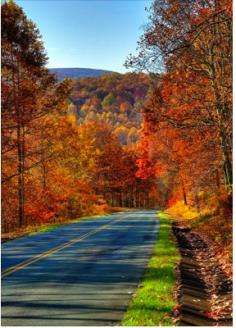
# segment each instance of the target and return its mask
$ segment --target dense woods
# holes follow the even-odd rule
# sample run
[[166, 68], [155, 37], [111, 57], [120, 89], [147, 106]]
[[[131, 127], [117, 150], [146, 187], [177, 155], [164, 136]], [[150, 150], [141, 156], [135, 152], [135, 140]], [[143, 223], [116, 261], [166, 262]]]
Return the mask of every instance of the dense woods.
[[[2, 17], [2, 80], [1, 120], [2, 242], [3, 319], [7, 324], [25, 325], [29, 324], [69, 325], [98, 324], [128, 326], [172, 326], [177, 325], [232, 326], [232, 195], [233, 191], [232, 160], [232, 0], [152, 0], [149, 4], [147, 22], [137, 43], [136, 52], [126, 56], [127, 73], [114, 72], [125, 49], [132, 49], [132, 40], [138, 19], [145, 15], [142, 1], [101, 2], [97, 1], [21, 2], [27, 12], [37, 18], [38, 25], [46, 28], [46, 41], [55, 38], [48, 43], [49, 59], [39, 30], [15, 0], [2, 0]], [[90, 66], [104, 69], [66, 67], [88, 62]], [[62, 68], [48, 68], [49, 63], [64, 63]], [[103, 61], [108, 67], [99, 66]]]
[[49, 139], [55, 124], [48, 118], [62, 115], [64, 105], [70, 92], [70, 87], [68, 81], [58, 84], [55, 78], [49, 74], [45, 67], [47, 58], [40, 37], [39, 32], [33, 22], [27, 19], [22, 10], [12, 2], [2, 4], [2, 164], [2, 191], [3, 197], [2, 208], [3, 228], [9, 230], [9, 225], [13, 227], [22, 226], [29, 223], [29, 208], [38, 205], [38, 212], [42, 201], [47, 202], [41, 198], [45, 190], [45, 164], [51, 159], [58, 156], [58, 151], [53, 146], [53, 141]]
[[117, 73], [106, 74], [99, 77], [60, 81], [46, 69], [47, 58], [38, 29], [25, 15], [21, 8], [11, 1], [4, 2], [2, 7], [2, 221], [3, 230], [7, 232], [21, 227], [47, 222], [57, 222], [63, 218], [72, 219], [85, 215], [108, 212], [110, 207], [163, 207], [174, 217], [199, 218], [200, 230], [205, 230], [214, 239], [229, 247], [231, 238], [232, 158], [232, 16], [231, 1], [206, 0], [202, 1], [155, 0], [149, 10], [149, 22], [138, 44], [139, 53], [128, 58], [126, 65], [135, 69], [136, 73], [121, 74]]
[[72, 102], [71, 110], [75, 113], [78, 123], [90, 121], [100, 121], [112, 126], [115, 134], [122, 145], [128, 145], [133, 144], [138, 140], [140, 127], [142, 122], [142, 109], [150, 84], [150, 78], [145, 74], [128, 73], [124, 74], [113, 73], [104, 75], [99, 78], [87, 78], [81, 79], [75, 82], [74, 88], [70, 98]]
[[138, 161], [139, 169], [137, 175], [145, 179], [152, 176], [158, 177], [164, 186], [163, 193], [167, 195], [168, 212], [175, 217], [189, 218], [199, 218], [199, 227], [214, 239], [230, 246], [232, 234], [232, 215], [231, 211], [232, 195], [232, 14], [231, 1], [185, 1], [155, 0], [150, 9], [149, 23], [139, 43], [139, 52], [137, 56], [130, 56], [126, 65], [141, 69], [156, 72], [156, 77], [144, 106], [142, 136], [139, 144], [142, 155]]
[[70, 219], [89, 214], [96, 214], [106, 212], [110, 206], [147, 207], [155, 205], [155, 181], [150, 179], [144, 181], [135, 175], [137, 158], [136, 145], [141, 124], [141, 111], [148, 88], [149, 78], [144, 74], [110, 74], [97, 78], [87, 78], [76, 81], [68, 80], [58, 81], [45, 67], [47, 59], [38, 29], [25, 15], [21, 8], [10, 0], [2, 5], [2, 161], [2, 206], [3, 230], [7, 232], [29, 225], [57, 221], [63, 218]]

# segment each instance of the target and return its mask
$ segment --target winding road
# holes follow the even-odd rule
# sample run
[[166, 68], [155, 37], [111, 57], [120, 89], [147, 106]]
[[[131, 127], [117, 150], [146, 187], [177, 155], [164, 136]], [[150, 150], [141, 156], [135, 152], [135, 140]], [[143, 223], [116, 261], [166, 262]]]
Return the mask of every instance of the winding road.
[[130, 212], [90, 219], [76, 223], [64, 225], [44, 233], [39, 233], [2, 244], [2, 326], [101, 326], [118, 325], [122, 318], [144, 272], [156, 241], [159, 224], [155, 211], [145, 210], [144, 211]]

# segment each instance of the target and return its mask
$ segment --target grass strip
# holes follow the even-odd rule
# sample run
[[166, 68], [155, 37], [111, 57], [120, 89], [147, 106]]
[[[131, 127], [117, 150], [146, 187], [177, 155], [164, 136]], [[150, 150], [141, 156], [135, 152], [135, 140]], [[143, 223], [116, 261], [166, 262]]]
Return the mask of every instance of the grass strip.
[[176, 280], [175, 271], [175, 267], [179, 260], [180, 256], [177, 248], [170, 236], [171, 221], [168, 215], [162, 212], [157, 215], [160, 221], [160, 228], [156, 244], [151, 258], [140, 285], [130, 304], [121, 324], [123, 326], [173, 326], [175, 323], [172, 310], [176, 303], [174, 299], [174, 293]]

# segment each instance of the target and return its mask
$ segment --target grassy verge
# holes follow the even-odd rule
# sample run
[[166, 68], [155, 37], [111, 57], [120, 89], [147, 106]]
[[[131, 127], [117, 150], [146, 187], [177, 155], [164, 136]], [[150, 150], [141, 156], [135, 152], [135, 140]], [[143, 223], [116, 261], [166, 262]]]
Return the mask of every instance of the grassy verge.
[[172, 310], [176, 303], [173, 296], [175, 287], [176, 278], [174, 269], [180, 258], [179, 254], [174, 242], [170, 239], [170, 229], [171, 221], [167, 214], [162, 213], [157, 216], [160, 218], [160, 229], [159, 234], [155, 248], [142, 281], [138, 289], [136, 294], [132, 300], [122, 322], [122, 326], [171, 326], [175, 325], [174, 318], [172, 314]]

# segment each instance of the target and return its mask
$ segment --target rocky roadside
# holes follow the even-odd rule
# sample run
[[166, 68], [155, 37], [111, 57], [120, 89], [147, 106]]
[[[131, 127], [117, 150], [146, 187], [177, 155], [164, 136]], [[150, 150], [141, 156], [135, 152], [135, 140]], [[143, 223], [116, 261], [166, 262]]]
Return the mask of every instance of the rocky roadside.
[[178, 269], [178, 298], [179, 326], [232, 326], [232, 280], [226, 273], [214, 253], [214, 246], [211, 241], [199, 233], [193, 231], [184, 222], [174, 221], [172, 227], [173, 232], [180, 250], [181, 260]]

